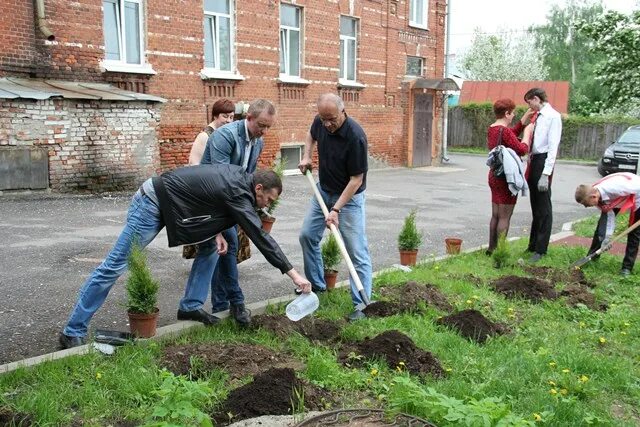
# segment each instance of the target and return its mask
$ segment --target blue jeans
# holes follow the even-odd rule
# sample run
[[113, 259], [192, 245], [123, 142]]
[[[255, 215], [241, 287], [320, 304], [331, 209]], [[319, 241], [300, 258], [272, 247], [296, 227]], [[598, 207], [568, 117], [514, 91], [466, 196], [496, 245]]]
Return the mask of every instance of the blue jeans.
[[228, 251], [226, 255], [220, 257], [215, 267], [211, 284], [211, 294], [212, 312], [217, 312], [227, 310], [230, 304], [235, 305], [244, 303], [244, 296], [239, 285], [237, 262], [238, 236], [236, 226], [223, 231], [223, 235], [228, 244]]
[[77, 337], [83, 337], [87, 335], [88, 325], [93, 315], [103, 304], [111, 288], [119, 277], [126, 271], [128, 256], [135, 240], [144, 249], [156, 236], [164, 226], [160, 214], [158, 206], [145, 195], [143, 197], [139, 191], [135, 193], [129, 207], [125, 226], [113, 247], [101, 265], [93, 271], [80, 290], [78, 299], [73, 309], [63, 333], [68, 336]]
[[[372, 289], [372, 267], [366, 234], [365, 194], [362, 192], [353, 196], [349, 202], [343, 206], [339, 215], [339, 229], [358, 276], [368, 297], [370, 298]], [[326, 228], [325, 217], [316, 198], [313, 198], [308, 212], [304, 220], [299, 239], [303, 252], [305, 276], [316, 287], [325, 288], [324, 271], [320, 248], [320, 242]], [[321, 195], [328, 207], [333, 206], [341, 194], [331, 194], [323, 191], [317, 183]], [[353, 280], [350, 277], [351, 294], [354, 305], [363, 303]]]

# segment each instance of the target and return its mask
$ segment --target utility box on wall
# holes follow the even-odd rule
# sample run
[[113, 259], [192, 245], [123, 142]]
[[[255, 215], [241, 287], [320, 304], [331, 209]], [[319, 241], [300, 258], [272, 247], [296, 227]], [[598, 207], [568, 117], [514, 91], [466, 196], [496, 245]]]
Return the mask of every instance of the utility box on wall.
[[47, 149], [36, 147], [0, 147], [0, 191], [7, 190], [48, 189], [48, 156]]

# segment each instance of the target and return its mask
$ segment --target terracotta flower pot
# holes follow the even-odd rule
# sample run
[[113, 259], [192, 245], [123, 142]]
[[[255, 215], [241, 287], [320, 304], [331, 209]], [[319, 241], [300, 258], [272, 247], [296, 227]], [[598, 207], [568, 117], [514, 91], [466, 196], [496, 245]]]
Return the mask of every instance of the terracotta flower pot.
[[333, 290], [335, 287], [337, 279], [337, 274], [339, 273], [335, 270], [324, 270], [324, 278], [326, 285], [327, 290]]
[[461, 250], [462, 240], [463, 239], [457, 238], [447, 238], [445, 239], [446, 249], [446, 253], [449, 254], [459, 254]]
[[262, 228], [265, 232], [270, 233], [276, 218], [270, 217], [263, 217], [261, 218], [262, 224]]
[[416, 265], [417, 260], [417, 256], [418, 250], [399, 250], [400, 254], [400, 264], [403, 265], [408, 266], [412, 266]]
[[157, 307], [154, 313], [149, 314], [128, 312], [131, 333], [138, 338], [149, 338], [155, 336], [157, 327], [157, 322], [159, 314], [159, 310]]

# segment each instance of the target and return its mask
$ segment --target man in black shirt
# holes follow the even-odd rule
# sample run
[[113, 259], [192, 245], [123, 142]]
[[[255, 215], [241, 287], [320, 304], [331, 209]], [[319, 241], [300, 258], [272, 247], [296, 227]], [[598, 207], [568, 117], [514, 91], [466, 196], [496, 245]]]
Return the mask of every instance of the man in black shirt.
[[[333, 224], [339, 229], [360, 280], [368, 297], [371, 295], [372, 267], [366, 234], [365, 213], [365, 193], [367, 168], [367, 137], [360, 125], [346, 114], [343, 101], [338, 95], [327, 93], [320, 96], [317, 103], [318, 114], [315, 118], [306, 137], [304, 155], [299, 165], [302, 174], [312, 167], [313, 146], [317, 143], [319, 164], [319, 191], [330, 210], [329, 217], [325, 218], [318, 201], [314, 198], [305, 218], [299, 239], [303, 251], [305, 275], [312, 284], [315, 292], [326, 290], [320, 247], [320, 241], [327, 226]], [[352, 279], [351, 288], [352, 301], [356, 307], [363, 302]], [[356, 309], [348, 318], [356, 320], [364, 317], [364, 313]]]

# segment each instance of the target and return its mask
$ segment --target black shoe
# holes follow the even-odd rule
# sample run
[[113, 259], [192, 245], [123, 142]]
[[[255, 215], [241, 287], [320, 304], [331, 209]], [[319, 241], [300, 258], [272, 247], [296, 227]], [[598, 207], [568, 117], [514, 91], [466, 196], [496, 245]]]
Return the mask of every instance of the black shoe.
[[631, 275], [631, 270], [627, 268], [622, 268], [620, 272], [620, 275], [624, 277], [627, 277]]
[[537, 253], [533, 253], [533, 255], [529, 258], [529, 262], [532, 263], [537, 263], [543, 256], [543, 254]]
[[231, 304], [229, 311], [231, 316], [242, 326], [244, 327], [248, 326], [251, 322], [251, 311], [244, 306], [246, 305], [242, 304]]
[[184, 311], [179, 309], [177, 313], [177, 320], [191, 320], [200, 322], [207, 326], [212, 325], [219, 323], [221, 319], [213, 315], [206, 312], [205, 310], [201, 309], [189, 311]]
[[59, 342], [63, 349], [67, 349], [80, 346], [85, 344], [85, 338], [83, 337], [76, 337], [68, 336], [63, 333], [60, 333], [59, 338]]

